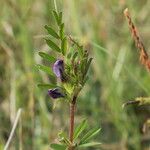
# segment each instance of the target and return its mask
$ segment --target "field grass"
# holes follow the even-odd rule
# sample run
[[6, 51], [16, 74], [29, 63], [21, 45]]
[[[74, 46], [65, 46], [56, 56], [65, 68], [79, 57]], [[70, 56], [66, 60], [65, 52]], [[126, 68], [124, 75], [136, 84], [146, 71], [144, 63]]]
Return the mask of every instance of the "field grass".
[[[150, 50], [150, 46], [148, 42], [150, 38], [150, 32], [149, 28], [150, 24], [150, 1], [146, 0], [141, 1], [133, 0], [57, 0], [58, 8], [63, 11], [63, 19], [65, 23], [67, 34], [77, 38], [89, 51], [93, 58], [92, 66], [89, 71], [90, 77], [86, 85], [82, 91], [78, 103], [76, 122], [80, 122], [85, 116], [89, 121], [89, 126], [101, 126], [102, 130], [96, 140], [102, 143], [101, 149], [106, 150], [148, 150], [150, 147], [150, 136], [149, 132], [144, 134], [142, 132], [142, 124], [150, 115], [150, 106], [145, 106], [138, 107], [133, 105], [122, 110], [122, 104], [127, 101], [142, 96], [149, 96], [150, 86], [149, 82], [150, 80], [149, 72], [140, 64], [138, 51], [133, 41], [125, 18], [123, 14], [123, 10], [128, 7], [135, 23], [139, 30], [147, 50]], [[53, 54], [46, 45], [43, 38], [46, 34], [44, 27], [45, 24], [50, 24], [55, 28], [54, 20], [51, 13], [54, 7], [53, 0], [1, 0], [0, 3], [0, 91], [0, 150], [4, 148], [10, 132], [18, 109], [22, 107], [21, 119], [17, 127], [12, 141], [10, 146], [10, 150], [48, 150], [50, 142], [55, 141], [56, 135], [60, 128], [66, 130], [68, 125], [68, 106], [58, 105], [54, 111], [52, 101], [48, 96], [46, 91], [37, 88], [37, 84], [41, 82], [49, 82], [51, 79], [45, 74], [34, 69], [35, 64], [42, 62], [38, 54], [40, 50], [49, 52], [52, 56]]]

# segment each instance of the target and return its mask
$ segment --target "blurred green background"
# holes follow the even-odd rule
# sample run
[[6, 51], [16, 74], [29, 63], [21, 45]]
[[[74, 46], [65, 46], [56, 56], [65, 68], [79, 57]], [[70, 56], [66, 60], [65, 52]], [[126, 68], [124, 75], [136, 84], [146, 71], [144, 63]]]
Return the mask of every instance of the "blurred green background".
[[[76, 115], [76, 123], [81, 122], [83, 118], [87, 118], [89, 122], [89, 126], [101, 126], [102, 130], [95, 140], [102, 142], [101, 149], [104, 150], [150, 150], [150, 133], [142, 134], [142, 124], [150, 115], [150, 106], [144, 106], [138, 107], [134, 106], [130, 106], [124, 109], [121, 107], [123, 103], [136, 97], [143, 96], [149, 96], [150, 86], [150, 77], [148, 73], [138, 60], [138, 52], [131, 37], [126, 20], [123, 14], [123, 10], [128, 7], [133, 17], [135, 23], [139, 30], [147, 50], [150, 50], [150, 45], [147, 43], [150, 38], [150, 1], [148, 0], [57, 0], [58, 7], [64, 14], [63, 19], [65, 23], [65, 29], [67, 34], [76, 37], [89, 50], [91, 55], [94, 59], [91, 68], [89, 72], [90, 78], [81, 93], [78, 103]], [[0, 0], [0, 149], [3, 149], [8, 138], [18, 109], [22, 108], [21, 120], [17, 128], [9, 149], [12, 150], [48, 150], [50, 142], [56, 141], [57, 134], [60, 129], [67, 130], [68, 124], [68, 106], [63, 104], [59, 104], [54, 111], [52, 108], [52, 101], [47, 95], [47, 91], [36, 88], [37, 83], [50, 81], [49, 77], [45, 74], [34, 69], [34, 65], [38, 63], [42, 63], [41, 59], [38, 55], [38, 51], [46, 51], [53, 55], [53, 52], [50, 51], [43, 39], [46, 34], [44, 27], [46, 23], [55, 26], [51, 11], [54, 7], [53, 0]], [[101, 148], [91, 148], [91, 150], [97, 150]]]

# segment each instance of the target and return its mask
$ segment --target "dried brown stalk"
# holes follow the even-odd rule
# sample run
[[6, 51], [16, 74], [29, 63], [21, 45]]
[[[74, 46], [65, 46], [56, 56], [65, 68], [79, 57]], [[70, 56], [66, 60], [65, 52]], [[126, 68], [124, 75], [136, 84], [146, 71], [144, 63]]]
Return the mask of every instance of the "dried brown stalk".
[[128, 9], [127, 7], [124, 11], [124, 14], [128, 21], [129, 27], [133, 37], [136, 45], [140, 52], [140, 61], [150, 72], [150, 60], [147, 52], [146, 51], [143, 43], [139, 36], [137, 29], [132, 20], [130, 14], [128, 10]]

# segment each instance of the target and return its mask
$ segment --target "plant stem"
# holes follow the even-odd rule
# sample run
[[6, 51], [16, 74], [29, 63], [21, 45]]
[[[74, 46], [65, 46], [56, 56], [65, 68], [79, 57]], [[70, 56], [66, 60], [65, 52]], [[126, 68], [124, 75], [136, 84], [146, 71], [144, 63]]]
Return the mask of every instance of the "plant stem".
[[75, 108], [75, 104], [70, 104], [70, 127], [69, 134], [70, 142], [72, 143], [73, 142], [73, 138], [74, 126], [74, 116]]
[[69, 135], [69, 139], [71, 143], [71, 146], [67, 149], [70, 150], [74, 150], [73, 144], [73, 140], [74, 128], [74, 122], [75, 108], [76, 100], [76, 96], [74, 96], [72, 101], [70, 105], [70, 122]]

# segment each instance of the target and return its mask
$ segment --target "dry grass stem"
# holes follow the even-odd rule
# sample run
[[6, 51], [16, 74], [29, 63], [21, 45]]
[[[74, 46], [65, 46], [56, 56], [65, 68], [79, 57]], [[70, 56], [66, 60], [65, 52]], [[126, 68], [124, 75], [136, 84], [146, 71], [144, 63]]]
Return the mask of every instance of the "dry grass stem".
[[19, 121], [19, 119], [21, 115], [22, 109], [20, 108], [17, 113], [13, 126], [8, 139], [6, 144], [4, 148], [4, 150], [8, 150], [9, 146], [11, 142], [16, 129], [17, 125]]
[[128, 8], [127, 7], [124, 11], [124, 14], [128, 21], [129, 27], [133, 37], [136, 45], [137, 47], [140, 51], [140, 62], [145, 66], [146, 66], [147, 69], [150, 70], [150, 60], [147, 52], [146, 51], [143, 43], [142, 40], [141, 40], [136, 27], [133, 22], [130, 15]]

